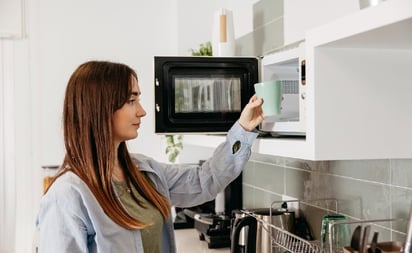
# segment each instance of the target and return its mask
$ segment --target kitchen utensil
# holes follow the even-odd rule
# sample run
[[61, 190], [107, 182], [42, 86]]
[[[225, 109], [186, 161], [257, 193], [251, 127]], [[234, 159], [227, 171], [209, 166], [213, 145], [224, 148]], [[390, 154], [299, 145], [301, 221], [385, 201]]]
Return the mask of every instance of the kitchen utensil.
[[[246, 217], [236, 219], [234, 222], [232, 231], [231, 232], [231, 253], [237, 253], [254, 252], [256, 249], [256, 239], [251, 236], [246, 236], [250, 233], [254, 234], [257, 228], [257, 222], [255, 218], [251, 216], [244, 216]], [[244, 241], [241, 244], [239, 239], [242, 237]]]
[[405, 244], [404, 252], [412, 252], [412, 205], [410, 209], [410, 210], [408, 226], [406, 235]]
[[372, 226], [369, 225], [365, 226], [361, 240], [361, 247], [360, 252], [363, 253], [367, 253], [368, 244], [369, 236], [370, 231], [371, 227]]
[[[272, 209], [272, 216], [270, 216], [270, 209], [266, 208], [249, 210], [255, 216], [249, 216], [249, 214], [242, 214], [246, 217], [238, 217], [233, 224], [231, 242], [231, 253], [265, 253], [274, 252], [272, 246], [270, 235], [270, 231], [271, 227], [267, 224], [271, 224], [286, 231], [293, 233], [295, 220], [294, 212], [289, 211], [286, 209]], [[247, 221], [242, 221], [247, 217]], [[241, 245], [243, 240], [243, 245]]]
[[370, 246], [369, 250], [368, 248], [368, 253], [377, 253], [376, 250], [378, 238], [379, 233], [378, 232], [374, 232]]
[[360, 251], [360, 244], [361, 234], [362, 226], [360, 225], [358, 225], [355, 229], [352, 235], [351, 241], [350, 245], [353, 250], [354, 253]]
[[403, 243], [396, 241], [389, 241], [387, 242], [381, 242], [377, 243], [377, 250], [380, 250], [380, 253], [406, 253], [406, 251], [403, 251]]

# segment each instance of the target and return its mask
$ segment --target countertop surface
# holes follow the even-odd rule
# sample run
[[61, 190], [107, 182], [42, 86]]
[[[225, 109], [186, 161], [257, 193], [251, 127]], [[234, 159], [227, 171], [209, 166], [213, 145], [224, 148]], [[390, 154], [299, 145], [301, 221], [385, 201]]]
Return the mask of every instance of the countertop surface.
[[225, 253], [230, 253], [230, 248], [225, 248], [209, 249], [206, 241], [201, 241], [199, 238], [199, 234], [196, 229], [176, 229], [175, 231], [177, 250], [178, 253], [190, 253], [194, 252], [199, 253], [210, 253], [214, 252]]

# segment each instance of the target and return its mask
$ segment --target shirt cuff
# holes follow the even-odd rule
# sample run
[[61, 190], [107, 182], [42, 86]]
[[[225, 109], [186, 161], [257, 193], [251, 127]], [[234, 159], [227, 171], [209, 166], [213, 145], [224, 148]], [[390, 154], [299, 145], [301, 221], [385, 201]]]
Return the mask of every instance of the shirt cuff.
[[257, 137], [259, 133], [255, 130], [251, 131], [247, 131], [236, 121], [234, 125], [232, 126], [227, 135], [227, 137], [232, 147], [237, 141], [241, 141], [241, 145], [247, 145], [251, 146]]

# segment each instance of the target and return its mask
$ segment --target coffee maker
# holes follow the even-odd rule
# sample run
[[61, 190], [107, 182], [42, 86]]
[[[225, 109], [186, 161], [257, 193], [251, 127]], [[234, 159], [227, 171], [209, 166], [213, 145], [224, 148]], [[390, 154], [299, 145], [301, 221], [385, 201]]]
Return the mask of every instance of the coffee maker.
[[205, 240], [208, 244], [208, 248], [215, 248], [230, 247], [231, 227], [231, 215], [234, 210], [242, 209], [242, 173], [237, 178], [230, 183], [218, 196], [216, 199], [199, 206], [185, 209], [183, 211], [186, 215], [194, 220], [194, 228], [198, 231], [200, 240]]

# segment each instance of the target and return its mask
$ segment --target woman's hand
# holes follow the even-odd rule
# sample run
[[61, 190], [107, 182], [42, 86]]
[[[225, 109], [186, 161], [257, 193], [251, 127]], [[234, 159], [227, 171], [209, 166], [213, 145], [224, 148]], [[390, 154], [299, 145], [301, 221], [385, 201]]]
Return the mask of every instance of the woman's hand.
[[263, 104], [263, 100], [258, 98], [256, 95], [252, 96], [248, 103], [243, 110], [238, 121], [241, 126], [246, 130], [248, 131], [252, 131], [254, 129], [262, 122], [264, 118], [261, 105]]

